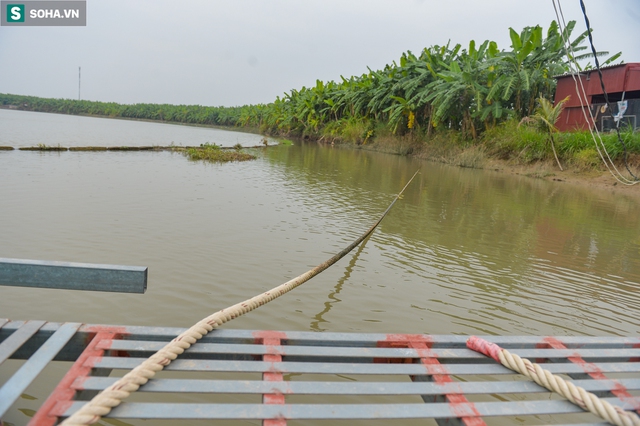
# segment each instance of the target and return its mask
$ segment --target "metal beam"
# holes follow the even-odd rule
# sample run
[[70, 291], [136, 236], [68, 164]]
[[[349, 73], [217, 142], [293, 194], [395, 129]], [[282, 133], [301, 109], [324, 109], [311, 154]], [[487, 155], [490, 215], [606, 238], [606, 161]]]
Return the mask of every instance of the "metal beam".
[[[416, 404], [313, 404], [272, 405], [252, 404], [204, 404], [198, 403], [186, 404], [164, 403], [124, 403], [115, 408], [105, 418], [150, 419], [250, 419], [254, 420], [276, 418], [303, 420], [321, 419], [326, 420], [351, 419], [356, 420], [427, 418], [445, 418], [464, 415], [477, 416], [515, 416], [584, 413], [581, 408], [565, 400], [544, 400], [542, 401], [523, 401], [481, 402], [474, 404], [478, 413], [474, 413], [466, 406], [452, 407], [446, 403]], [[67, 418], [80, 408], [85, 402], [78, 401], [60, 408], [62, 412], [56, 414]], [[622, 402], [614, 398], [606, 398], [605, 400], [615, 406], [630, 410], [633, 402]]]
[[[305, 362], [289, 362], [273, 363], [261, 361], [250, 362], [233, 360], [224, 361], [216, 360], [199, 360], [177, 359], [166, 367], [164, 371], [182, 371], [252, 373], [261, 373], [270, 371], [274, 369], [286, 374], [332, 374], [355, 375], [421, 375], [428, 374], [426, 366], [418, 364], [379, 364], [363, 363], [359, 364], [335, 362], [331, 363]], [[450, 375], [514, 375], [513, 371], [499, 364], [447, 364]], [[130, 370], [142, 363], [147, 358], [132, 358], [104, 357], [102, 358], [91, 358], [87, 361], [95, 368], [104, 368]], [[635, 362], [617, 363], [594, 363], [593, 368], [605, 373], [640, 373], [640, 362]], [[555, 374], [566, 374], [584, 372], [583, 367], [572, 363], [544, 364], [545, 369]]]
[[[565, 400], [546, 400], [542, 401], [522, 401], [484, 402], [476, 403], [477, 415], [466, 406], [451, 407], [448, 403], [414, 404], [298, 404], [283, 405], [245, 404], [213, 404], [195, 403], [187, 404], [165, 403], [124, 403], [113, 409], [105, 418], [144, 419], [152, 420], [159, 419], [198, 419], [202, 420], [227, 419], [257, 420], [275, 418], [302, 420], [320, 419], [325, 420], [355, 420], [433, 418], [447, 418], [465, 415], [476, 416], [514, 416], [582, 413], [583, 409]], [[55, 414], [65, 417], [69, 416], [79, 409], [85, 402], [78, 401], [66, 406], [64, 412]], [[630, 409], [630, 404], [613, 399], [605, 399], [612, 404]]]
[[15, 352], [39, 330], [46, 322], [44, 321], [27, 321], [25, 324], [7, 338], [0, 343], [0, 365]]
[[96, 291], [131, 293], [145, 293], [147, 286], [147, 267], [64, 262], [18, 259], [0, 258], [0, 285], [13, 286]]
[[[377, 347], [378, 342], [386, 339], [388, 335], [376, 333], [324, 333], [297, 331], [287, 331], [286, 345], [306, 346], [363, 347]], [[569, 348], [594, 348], [610, 349], [640, 347], [640, 337], [609, 336], [605, 337], [577, 336], [561, 336], [555, 338]], [[130, 340], [159, 341], [168, 342], [186, 330], [186, 328], [148, 326], [120, 325], [121, 332], [127, 335]], [[247, 343], [254, 342], [258, 330], [216, 329], [211, 332], [199, 342], [204, 343]], [[477, 336], [510, 350], [519, 348], [532, 349], [548, 338], [539, 336]], [[466, 348], [467, 335], [429, 335], [430, 339], [433, 343], [432, 349], [441, 348]], [[0, 328], [0, 334], [5, 330], [16, 330], [26, 321], [0, 319], [7, 324]], [[85, 324], [79, 329], [79, 333], [95, 333], [96, 326], [100, 330], [104, 325], [100, 324]], [[40, 332], [52, 333], [58, 329], [62, 323], [49, 322], [41, 328]]]
[[[280, 345], [270, 348], [266, 348], [262, 345], [250, 344], [225, 344], [199, 343], [188, 350], [189, 354], [226, 354], [249, 355], [264, 355], [276, 350], [280, 355], [289, 357], [296, 356], [343, 358], [347, 357], [360, 358], [418, 358], [422, 357], [420, 350], [411, 348], [374, 348], [358, 347], [302, 346]], [[601, 362], [619, 359], [623, 361], [632, 358], [640, 357], [640, 348], [592, 349], [533, 349], [515, 349], [510, 351], [524, 358], [536, 359], [561, 358], [580, 356]], [[140, 341], [130, 340], [109, 340], [107, 349], [118, 350], [148, 352], [153, 353], [165, 346], [167, 342]], [[442, 348], [430, 349], [431, 357], [442, 359], [470, 360], [491, 362], [483, 355], [465, 348], [458, 349]]]
[[[294, 381], [268, 382], [253, 380], [216, 380], [194, 379], [153, 379], [140, 388], [140, 392], [165, 393], [216, 393], [239, 394], [261, 394], [278, 392], [287, 395], [291, 394], [300, 395], [437, 395], [460, 392], [468, 395], [480, 394], [550, 393], [546, 389], [531, 381], [497, 381], [437, 383], [431, 382], [328, 382], [312, 381], [300, 382]], [[596, 380], [572, 380], [573, 385], [579, 386], [590, 392], [616, 389], [622, 385], [628, 390], [640, 390], [640, 379]], [[119, 377], [99, 377], [79, 378], [72, 386], [76, 390], [92, 390], [101, 391], [117, 381]], [[511, 380], [510, 376], [503, 380]]]

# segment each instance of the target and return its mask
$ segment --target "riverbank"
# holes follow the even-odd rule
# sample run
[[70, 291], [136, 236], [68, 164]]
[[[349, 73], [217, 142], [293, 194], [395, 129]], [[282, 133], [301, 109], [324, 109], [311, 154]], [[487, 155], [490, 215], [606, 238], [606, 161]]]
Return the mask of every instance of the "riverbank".
[[[288, 134], [269, 134], [257, 128], [249, 126], [242, 127], [193, 123], [91, 114], [70, 114], [96, 118], [113, 118], [121, 120], [149, 122], [235, 131], [308, 141], [354, 149], [370, 150], [397, 155], [405, 155], [461, 167], [482, 169], [590, 188], [594, 190], [640, 198], [640, 184], [630, 186], [620, 183], [607, 171], [597, 153], [588, 133], [556, 133], [556, 146], [564, 171], [560, 171], [550, 152], [547, 135], [536, 130], [522, 126], [515, 122], [506, 122], [482, 133], [476, 140], [465, 139], [460, 132], [440, 130], [429, 135], [416, 131], [397, 136], [381, 126], [372, 131], [358, 123], [340, 128], [338, 133], [325, 128], [301, 138]], [[623, 134], [629, 152], [629, 165], [635, 175], [640, 177], [640, 134], [628, 132]], [[616, 160], [616, 166], [626, 177], [630, 176], [620, 158], [624, 158], [615, 134], [607, 134], [602, 136], [608, 150]], [[161, 146], [132, 148], [132, 150], [151, 149], [158, 150]], [[33, 150], [50, 150], [55, 148], [32, 147]], [[4, 109], [23, 110], [19, 108], [3, 105]], [[12, 148], [2, 146], [0, 150]], [[112, 146], [112, 150], [122, 148]], [[76, 147], [69, 150], [82, 150]]]
[[[477, 162], [477, 169], [491, 170], [502, 173], [556, 182], [562, 184], [573, 185], [610, 193], [627, 195], [640, 199], [640, 183], [631, 185], [624, 184], [614, 177], [612, 173], [608, 171], [602, 162], [597, 166], [584, 169], [570, 165], [563, 165], [564, 170], [560, 170], [554, 160], [550, 159], [541, 160], [531, 163], [521, 163], [512, 159], [506, 160], [484, 156], [481, 149], [469, 148], [450, 158], [429, 158], [427, 153], [418, 150], [414, 155], [419, 158], [426, 158], [432, 161], [439, 161], [462, 167], [470, 167], [465, 162]], [[627, 171], [623, 162], [618, 162], [615, 167], [628, 181], [618, 176], [623, 182], [633, 181], [634, 179]], [[636, 176], [640, 176], [637, 155], [630, 155], [631, 170]], [[611, 170], [617, 175], [616, 170]]]
[[[570, 185], [610, 194], [629, 196], [640, 200], [640, 183], [631, 185], [623, 184], [609, 172], [601, 159], [597, 158], [597, 162], [592, 159], [586, 164], [575, 161], [563, 161], [563, 170], [559, 169], [555, 161], [549, 158], [528, 162], [520, 156], [509, 158], [499, 158], [491, 150], [491, 144], [484, 140], [479, 145], [459, 143], [446, 143], [440, 138], [434, 138], [429, 141], [398, 137], [385, 137], [363, 144], [327, 142], [322, 139], [318, 142], [353, 149], [360, 149], [399, 155], [406, 155], [425, 160], [466, 168], [473, 168], [550, 181], [563, 185]], [[628, 156], [629, 167], [635, 176], [640, 176], [640, 155], [633, 153]], [[633, 180], [623, 161], [616, 161], [615, 167], [628, 180]], [[612, 169], [613, 173], [617, 175], [616, 170]], [[499, 141], [492, 144], [499, 145]], [[624, 177], [618, 179], [625, 181]]]
[[[525, 176], [535, 179], [540, 179], [557, 182], [559, 184], [571, 185], [612, 194], [616, 194], [633, 197], [640, 200], [640, 184], [626, 185], [618, 182], [610, 172], [601, 170], [585, 172], [570, 170], [561, 171], [554, 169], [555, 163], [551, 161], [532, 165], [514, 165], [499, 161], [491, 160], [489, 168], [506, 174]], [[616, 165], [619, 171], [624, 171], [623, 175], [629, 177], [623, 165]]]

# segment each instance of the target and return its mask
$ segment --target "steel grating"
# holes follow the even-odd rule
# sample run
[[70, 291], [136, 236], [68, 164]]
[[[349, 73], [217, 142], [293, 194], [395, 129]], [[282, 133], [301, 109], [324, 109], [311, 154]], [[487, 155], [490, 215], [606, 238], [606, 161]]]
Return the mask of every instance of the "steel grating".
[[[176, 420], [201, 419], [262, 420], [265, 426], [283, 426], [290, 420], [313, 420], [434, 419], [441, 424], [481, 425], [493, 418], [521, 418], [552, 415], [561, 423], [585, 422], [579, 408], [465, 346], [467, 336], [289, 332], [235, 330], [214, 330], [173, 362], [158, 376], [113, 410], [107, 417], [121, 419], [172, 419]], [[184, 330], [180, 328], [63, 324], [38, 321], [13, 321], [0, 319], [0, 363], [8, 358], [28, 360], [4, 383], [0, 383], [0, 419], [45, 366], [51, 362], [71, 361], [68, 371], [60, 382], [47, 391], [49, 395], [29, 424], [52, 425], [70, 415], [98, 392], [111, 384]], [[575, 384], [626, 410], [640, 411], [640, 337], [579, 337], [483, 336], [489, 340], [520, 356], [539, 363], [552, 372], [573, 379]], [[595, 417], [588, 417], [590, 424], [602, 423]], [[161, 394], [162, 402], [153, 401]]]

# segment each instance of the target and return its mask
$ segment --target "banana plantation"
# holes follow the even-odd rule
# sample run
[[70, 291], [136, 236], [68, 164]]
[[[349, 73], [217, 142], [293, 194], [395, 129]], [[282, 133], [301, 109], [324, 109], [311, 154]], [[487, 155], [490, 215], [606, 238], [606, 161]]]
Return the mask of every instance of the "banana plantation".
[[[568, 57], [563, 40], [571, 40], [570, 53], [578, 61], [591, 55], [574, 56], [587, 48], [583, 45], [587, 32], [571, 39], [575, 22], [570, 22], [562, 34], [554, 20], [545, 33], [540, 26], [525, 28], [519, 33], [510, 28], [511, 50], [500, 50], [495, 42], [489, 40], [477, 45], [473, 40], [466, 46], [448, 44], [426, 48], [418, 55], [408, 52], [404, 53], [399, 60], [378, 71], [372, 70], [358, 77], [343, 78], [340, 82], [327, 82], [317, 81], [315, 86], [292, 91], [270, 104], [244, 107], [240, 111], [239, 124], [257, 127], [264, 131], [281, 134], [333, 136], [339, 138], [367, 140], [382, 126], [394, 134], [421, 132], [428, 135], [440, 128], [460, 131], [465, 138], [477, 138], [478, 134], [511, 118], [520, 119], [534, 114], [540, 98], [553, 100], [556, 76], [569, 71]], [[361, 135], [351, 135], [355, 128], [363, 131]], [[609, 63], [618, 58], [618, 53], [604, 63]]]
[[[0, 94], [0, 104], [17, 106], [21, 109], [72, 114], [82, 114], [210, 125], [248, 127], [272, 134], [364, 143], [381, 132], [400, 136], [408, 134], [426, 138], [442, 129], [457, 132], [463, 139], [472, 140], [501, 123], [534, 115], [541, 99], [553, 100], [556, 76], [569, 71], [568, 58], [583, 60], [591, 55], [584, 54], [586, 33], [573, 37], [574, 21], [570, 22], [562, 33], [554, 20], [545, 32], [541, 26], [527, 27], [520, 32], [510, 29], [511, 49], [502, 49], [493, 41], [469, 42], [467, 46], [446, 44], [428, 47], [417, 55], [409, 51], [382, 70], [370, 70], [361, 76], [341, 77], [341, 81], [316, 81], [314, 86], [291, 90], [271, 103], [236, 107], [217, 107], [147, 104], [124, 105], [113, 103], [52, 99]], [[618, 53], [603, 63], [610, 63], [618, 58]], [[568, 41], [571, 46], [568, 53], [563, 40]]]
[[109, 102], [102, 102], [79, 100], [41, 98], [37, 97], [6, 94], [0, 94], [0, 105], [9, 105], [24, 110], [79, 115], [90, 115], [120, 118], [141, 119], [206, 125], [235, 126], [240, 113], [241, 107], [207, 107], [195, 105], [141, 104], [128, 105]]

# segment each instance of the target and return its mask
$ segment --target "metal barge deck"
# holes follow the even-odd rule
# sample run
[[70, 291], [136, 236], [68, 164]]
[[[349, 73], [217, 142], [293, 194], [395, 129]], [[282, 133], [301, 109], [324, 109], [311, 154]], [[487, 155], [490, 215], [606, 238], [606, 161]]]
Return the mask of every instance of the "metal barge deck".
[[[153, 379], [109, 414], [106, 418], [129, 419], [210, 419], [262, 420], [263, 425], [278, 426], [297, 420], [362, 420], [434, 419], [440, 424], [484, 424], [498, 418], [511, 419], [532, 417], [534, 425], [549, 422], [548, 414], [565, 424], [598, 424], [600, 420], [577, 407], [465, 346], [466, 336], [258, 331], [219, 329], [212, 332], [170, 364], [158, 379]], [[0, 364], [9, 358], [27, 360], [0, 386], [0, 419], [13, 407], [30, 384], [49, 363], [66, 362], [67, 372], [33, 416], [30, 425], [53, 425], [75, 412], [82, 404], [183, 331], [179, 328], [93, 325], [0, 319]], [[587, 337], [485, 336], [491, 341], [522, 357], [541, 363], [552, 372], [573, 378], [576, 384], [627, 410], [640, 411], [640, 337]], [[201, 403], [184, 402], [183, 394], [200, 394]], [[153, 402], [153, 394], [164, 393], [163, 402]]]

